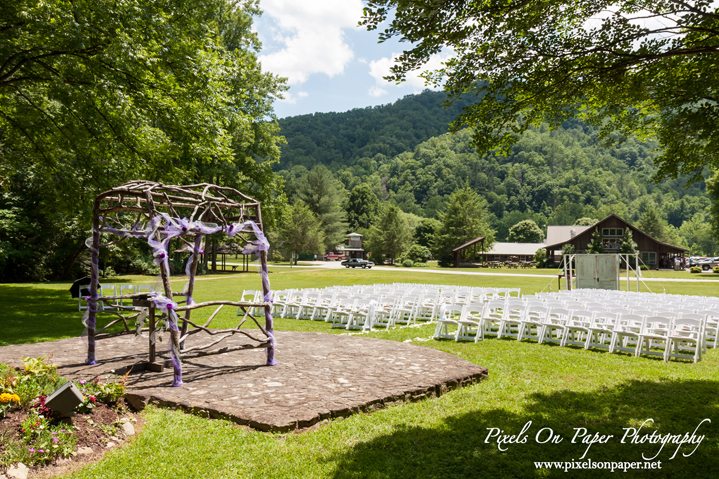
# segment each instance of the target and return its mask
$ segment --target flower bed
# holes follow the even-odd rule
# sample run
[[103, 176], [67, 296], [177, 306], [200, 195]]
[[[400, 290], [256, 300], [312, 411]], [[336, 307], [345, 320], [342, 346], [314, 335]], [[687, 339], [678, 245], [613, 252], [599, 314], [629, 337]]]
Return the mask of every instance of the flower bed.
[[97, 378], [92, 381], [79, 381], [75, 383], [82, 393], [83, 400], [70, 417], [63, 418], [55, 417], [52, 410], [45, 405], [46, 397], [69, 380], [57, 375], [57, 367], [43, 358], [23, 358], [23, 368], [16, 368], [0, 363], [0, 473], [15, 464], [21, 463], [29, 467], [41, 467], [60, 460], [68, 460], [77, 456], [78, 452], [87, 454], [95, 449], [104, 448], [113, 441], [117, 442], [128, 430], [123, 423], [132, 420], [124, 403], [125, 378]]

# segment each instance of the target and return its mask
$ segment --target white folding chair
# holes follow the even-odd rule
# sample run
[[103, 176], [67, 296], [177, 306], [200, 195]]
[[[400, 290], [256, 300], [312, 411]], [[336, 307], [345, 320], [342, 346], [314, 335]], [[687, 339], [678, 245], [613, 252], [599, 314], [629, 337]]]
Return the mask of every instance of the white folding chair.
[[617, 320], [618, 314], [607, 311], [596, 311], [587, 330], [587, 334], [584, 349], [596, 348], [610, 350], [611, 339], [615, 326]]
[[[683, 359], [692, 359], [695, 364], [702, 359], [703, 325], [702, 320], [688, 317], [681, 317], [672, 320], [669, 333], [667, 335], [667, 345], [665, 353], [665, 360], [668, 361], [672, 358]], [[682, 353], [683, 350], [689, 353]]]
[[294, 319], [312, 319], [315, 307], [316, 307], [320, 294], [319, 292], [315, 291], [310, 291], [305, 294], [298, 305], [298, 308]]
[[566, 327], [569, 317], [570, 311], [563, 308], [550, 308], [546, 317], [545, 323], [543, 324], [538, 341], [540, 345], [546, 342], [552, 342], [561, 344], [563, 337], [566, 332]]
[[643, 317], [635, 314], [622, 314], [618, 316], [612, 335], [609, 352], [621, 351], [631, 353], [637, 355], [639, 347], [639, 338], [643, 321]]
[[[125, 284], [119, 286], [119, 296], [122, 296], [134, 294], [137, 292], [137, 287], [132, 284]], [[132, 299], [119, 299], [115, 302], [118, 306], [127, 306], [132, 307]], [[125, 302], [130, 302], [126, 305]]]
[[488, 336], [498, 336], [500, 331], [501, 324], [505, 313], [505, 301], [502, 299], [495, 299], [489, 301], [484, 309], [480, 323], [481, 333], [481, 338], [483, 339]]
[[521, 300], [517, 299], [509, 299], [506, 303], [503, 317], [501, 321], [497, 338], [508, 337], [518, 339], [520, 327], [524, 320], [525, 313], [527, 308], [527, 304]]
[[456, 339], [457, 331], [458, 330], [450, 331], [450, 327], [459, 328], [459, 321], [462, 317], [464, 306], [460, 305], [443, 305], [441, 308], [439, 317], [433, 338], [438, 339], [442, 338], [449, 339]]
[[[108, 285], [100, 287], [100, 297], [110, 297], [117, 296], [117, 290], [115, 285]], [[99, 310], [105, 311], [106, 310], [113, 310], [116, 300], [109, 301], [101, 301], [99, 306]]]
[[548, 309], [546, 307], [539, 305], [529, 305], [525, 314], [524, 320], [520, 325], [517, 339], [520, 341], [524, 339], [533, 339], [538, 341], [540, 336], [541, 331], [546, 321], [546, 317], [548, 313]]
[[566, 325], [565, 332], [562, 338], [561, 345], [562, 346], [572, 345], [585, 347], [586, 341], [594, 314], [593, 312], [586, 310], [573, 310], [570, 314]]
[[482, 302], [478, 302], [476, 303], [471, 303], [465, 306], [461, 317], [458, 322], [458, 326], [455, 338], [455, 341], [459, 341], [460, 339], [473, 340], [477, 342], [483, 338], [481, 324], [482, 314], [486, 305]]
[[[649, 315], [644, 317], [638, 339], [637, 356], [646, 355], [660, 356], [666, 358], [667, 337], [670, 327], [671, 319], [662, 315]], [[661, 348], [661, 352], [655, 350]]]

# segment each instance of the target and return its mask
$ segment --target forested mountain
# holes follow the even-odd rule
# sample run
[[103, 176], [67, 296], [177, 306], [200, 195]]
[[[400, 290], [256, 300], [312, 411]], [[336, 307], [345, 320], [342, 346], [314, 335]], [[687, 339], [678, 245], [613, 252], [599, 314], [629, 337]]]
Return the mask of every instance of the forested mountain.
[[322, 164], [333, 169], [352, 164], [360, 157], [373, 157], [377, 154], [392, 157], [405, 151], [411, 151], [420, 143], [448, 131], [448, 126], [468, 102], [460, 101], [448, 108], [443, 108], [441, 104], [446, 94], [429, 90], [417, 95], [410, 95], [391, 104], [342, 112], [318, 113], [289, 117], [279, 121], [282, 133], [288, 141], [283, 145], [279, 169], [288, 169], [295, 165], [301, 165], [310, 168], [317, 164]]
[[[448, 122], [454, 118], [455, 110], [441, 110], [439, 104], [443, 96], [433, 91], [405, 98], [392, 105], [337, 114], [310, 115], [282, 120], [281, 126], [289, 141], [282, 153], [280, 174], [285, 176], [287, 198], [293, 201], [310, 168], [318, 164], [325, 164], [344, 187], [346, 195], [360, 185], [366, 185], [381, 202], [397, 204], [404, 212], [420, 217], [437, 218], [453, 192], [467, 185], [486, 200], [497, 240], [505, 240], [510, 227], [525, 219], [533, 219], [544, 231], [547, 224], [572, 224], [581, 218], [601, 219], [612, 212], [635, 223], [651, 210], [657, 212], [663, 223], [661, 239], [690, 247], [695, 244], [705, 245], [694, 249], [710, 252], [716, 245], [707, 226], [710, 202], [703, 182], [687, 185], [687, 177], [653, 182], [657, 144], [632, 138], [611, 148], [598, 143], [596, 129], [578, 120], [567, 121], [561, 128], [550, 131], [546, 126], [530, 129], [505, 157], [497, 154], [478, 155], [471, 143], [471, 131], [465, 130], [453, 135], [446, 133]], [[306, 137], [298, 127], [299, 121], [305, 125]], [[443, 132], [421, 141], [438, 130]]]

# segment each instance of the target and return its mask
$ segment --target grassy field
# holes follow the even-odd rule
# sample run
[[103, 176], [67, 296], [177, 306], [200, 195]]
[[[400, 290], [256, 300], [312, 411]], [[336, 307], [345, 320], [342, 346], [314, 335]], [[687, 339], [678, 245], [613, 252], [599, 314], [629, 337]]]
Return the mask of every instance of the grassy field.
[[[398, 341], [411, 340], [419, 345], [439, 349], [489, 368], [489, 380], [441, 397], [330, 422], [302, 434], [266, 434], [246, 430], [225, 421], [204, 419], [172, 410], [149, 408], [144, 414], [147, 422], [143, 432], [122, 449], [111, 451], [100, 463], [83, 467], [70, 478], [234, 478], [257, 477], [302, 478], [464, 478], [603, 477], [612, 475], [608, 470], [563, 470], [535, 469], [535, 461], [638, 461], [655, 456], [662, 444], [621, 442], [626, 428], [637, 428], [648, 419], [654, 420], [638, 434], [691, 434], [705, 418], [713, 422], [702, 424], [696, 434], [705, 436], [700, 445], [685, 446], [672, 458], [678, 446], [667, 444], [654, 460], [661, 460], [661, 470], [616, 472], [623, 477], [715, 478], [719, 467], [719, 350], [710, 350], [701, 363], [671, 362], [509, 340], [490, 339], [478, 344], [447, 341], [417, 341], [432, 336], [433, 325], [371, 333], [373, 337]], [[0, 344], [42, 341], [78, 335], [82, 329], [76, 303], [69, 299], [66, 284], [0, 285], [0, 301], [4, 306]], [[334, 284], [413, 282], [484, 286], [521, 287], [524, 294], [539, 291], [548, 286], [549, 278], [444, 275], [396, 271], [296, 270], [277, 269], [271, 275], [273, 288], [324, 286]], [[198, 281], [196, 300], [230, 298], [239, 290], [259, 287], [258, 274], [205, 277]], [[719, 286], [697, 283], [670, 283], [672, 293], [719, 295]], [[276, 329], [333, 332], [326, 323], [277, 319]], [[500, 452], [495, 438], [487, 440], [490, 428], [497, 428], [508, 436], [517, 434], [527, 426], [526, 442], [503, 445]], [[604, 444], [594, 443], [583, 458], [588, 445], [573, 437], [583, 427], [589, 434], [614, 435]], [[229, 309], [220, 316], [218, 326], [227, 326], [237, 319]], [[541, 442], [553, 433], [557, 443], [538, 444], [536, 435], [542, 428]], [[117, 282], [135, 282], [149, 278], [121, 278]], [[185, 280], [177, 280], [178, 290]]]

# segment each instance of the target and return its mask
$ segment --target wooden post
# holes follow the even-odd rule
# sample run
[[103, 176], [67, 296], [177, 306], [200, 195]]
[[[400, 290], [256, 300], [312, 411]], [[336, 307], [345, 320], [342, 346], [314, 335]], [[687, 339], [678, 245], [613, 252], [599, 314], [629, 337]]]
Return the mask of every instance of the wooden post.
[[[187, 292], [187, 297], [188, 303], [194, 292], [194, 284], [200, 253], [200, 248], [202, 240], [202, 236], [197, 232], [193, 248], [193, 260], [191, 264], [190, 275]], [[187, 321], [190, 320], [191, 310], [185, 311], [181, 334], [182, 337], [187, 333], [188, 325]], [[184, 350], [184, 342], [179, 346]]]
[[[277, 364], [277, 363], [274, 357], [275, 349], [275, 343], [273, 327], [273, 319], [270, 305], [264, 306], [265, 321], [265, 329], [270, 337], [270, 344], [266, 351], [267, 353], [267, 365], [271, 366]], [[267, 260], [267, 251], [260, 251], [260, 262], [262, 279], [263, 293], [263, 298], [265, 302], [269, 302], [271, 299], [271, 291], [268, 273]]]
[[155, 363], [156, 359], [156, 346], [153, 340], [153, 334], [156, 328], [155, 307], [153, 303], [149, 308], [149, 363]]
[[88, 319], [87, 323], [88, 335], [88, 349], [87, 353], [86, 364], [91, 365], [96, 365], [95, 348], [96, 315], [98, 308], [98, 302], [99, 264], [100, 234], [99, 214], [100, 206], [100, 200], [96, 198], [93, 209], [93, 226], [91, 256], [91, 272], [90, 295], [88, 303]]

